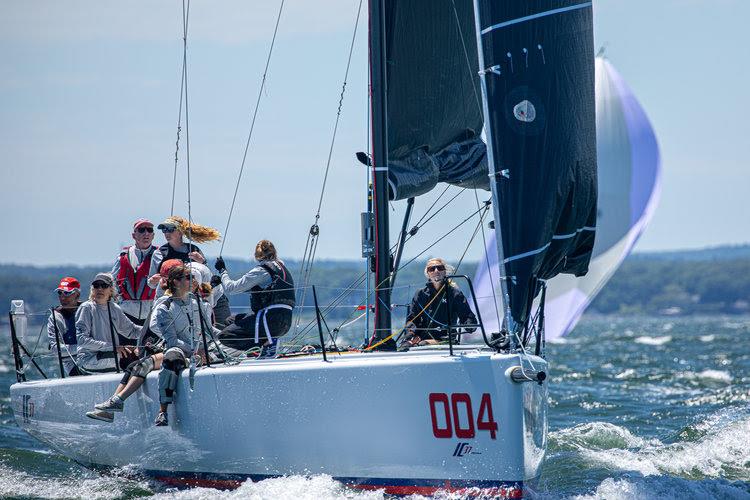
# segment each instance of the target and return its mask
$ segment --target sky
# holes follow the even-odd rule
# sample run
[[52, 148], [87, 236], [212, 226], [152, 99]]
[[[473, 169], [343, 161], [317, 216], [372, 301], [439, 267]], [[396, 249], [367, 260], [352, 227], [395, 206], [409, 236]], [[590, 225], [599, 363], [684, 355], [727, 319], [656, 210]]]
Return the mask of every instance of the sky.
[[[158, 222], [170, 213], [182, 61], [182, 2], [44, 1], [0, 1], [0, 222], [6, 229], [0, 251], [0, 263], [54, 264], [110, 262], [130, 239], [132, 221], [143, 216]], [[746, 0], [602, 0], [594, 2], [595, 40], [633, 90], [652, 121], [662, 152], [663, 182], [662, 200], [650, 225], [636, 247], [637, 251], [677, 250], [750, 242], [750, 224], [744, 204], [750, 197], [750, 144], [746, 119], [750, 110], [750, 55], [745, 38], [750, 5]], [[283, 258], [301, 258], [320, 196], [359, 0], [286, 0], [223, 254], [245, 258], [260, 238], [274, 240]], [[188, 35], [188, 125], [182, 124], [175, 213], [187, 215], [187, 152], [190, 166], [190, 213], [194, 221], [225, 231], [279, 4], [275, 1], [192, 1]], [[365, 209], [366, 172], [354, 159], [353, 152], [367, 149], [366, 56], [366, 22], [362, 12], [320, 216], [319, 259], [355, 259], [360, 257], [359, 213]], [[477, 198], [469, 190], [460, 196], [446, 216], [423, 230], [404, 255], [414, 257], [475, 209]], [[475, 226], [472, 222], [423, 254], [477, 260], [483, 246], [479, 237], [466, 247]], [[392, 204], [392, 238], [398, 232], [404, 202]], [[440, 190], [416, 200], [415, 215], [418, 219]], [[203, 245], [207, 255], [218, 255], [220, 243]]]

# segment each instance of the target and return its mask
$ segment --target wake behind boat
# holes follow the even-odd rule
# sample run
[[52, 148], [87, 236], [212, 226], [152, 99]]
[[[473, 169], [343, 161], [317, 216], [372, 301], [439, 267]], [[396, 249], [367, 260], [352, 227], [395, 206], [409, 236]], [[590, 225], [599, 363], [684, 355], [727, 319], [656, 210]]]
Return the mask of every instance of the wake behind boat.
[[[322, 325], [327, 309], [314, 304], [321, 354], [287, 351], [274, 359], [236, 359], [182, 372], [167, 426], [153, 427], [158, 388], [153, 372], [111, 426], [85, 418], [86, 409], [110, 395], [120, 376], [105, 374], [26, 382], [22, 358], [25, 314], [21, 303], [11, 315], [18, 382], [10, 390], [18, 425], [59, 452], [93, 469], [123, 468], [181, 485], [237, 486], [243, 480], [291, 474], [328, 474], [352, 486], [401, 494], [447, 491], [518, 498], [539, 477], [546, 448], [547, 364], [544, 358], [544, 281], [560, 273], [586, 274], [594, 241], [596, 205], [596, 160], [592, 18], [591, 4], [560, 0], [539, 5], [482, 1], [379, 1], [369, 4], [372, 155], [358, 155], [371, 169], [371, 204], [363, 215], [363, 253], [374, 280], [372, 299], [364, 302], [365, 314], [374, 306], [373, 333], [359, 353], [327, 352]], [[392, 294], [407, 234], [409, 208], [396, 246], [389, 244], [388, 204], [406, 198], [409, 205], [440, 182], [492, 191], [492, 198], [477, 208], [478, 223], [474, 236], [485, 228], [484, 216], [492, 209], [499, 261], [503, 263], [498, 288], [503, 297], [498, 331], [486, 332], [480, 316], [475, 324], [459, 323], [447, 300], [447, 321], [439, 325], [447, 345], [421, 345], [404, 352], [392, 352], [406, 330], [391, 329]], [[304, 306], [318, 235], [319, 211], [311, 228], [300, 277], [297, 303]], [[458, 346], [463, 329], [480, 328], [484, 346]], [[434, 285], [447, 291], [466, 276], [446, 274], [446, 266], [432, 266], [444, 274]]]

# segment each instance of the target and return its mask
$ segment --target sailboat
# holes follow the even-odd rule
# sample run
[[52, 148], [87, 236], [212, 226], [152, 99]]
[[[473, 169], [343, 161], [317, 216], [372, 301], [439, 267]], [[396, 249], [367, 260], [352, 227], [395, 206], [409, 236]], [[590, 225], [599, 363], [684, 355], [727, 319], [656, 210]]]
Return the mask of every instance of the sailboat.
[[[15, 356], [19, 381], [10, 388], [17, 425], [64, 456], [96, 470], [123, 469], [181, 486], [237, 487], [242, 481], [297, 474], [326, 474], [355, 488], [381, 489], [390, 494], [431, 494], [439, 490], [519, 498], [530, 490], [540, 475], [547, 441], [547, 362], [542, 355], [543, 316], [531, 316], [531, 306], [546, 280], [560, 273], [585, 274], [594, 244], [597, 187], [594, 93], [594, 64], [591, 3], [562, 0], [539, 2], [498, 2], [486, 0], [371, 0], [369, 7], [373, 204], [374, 213], [375, 323], [370, 349], [341, 357], [335, 354], [252, 360], [198, 368], [193, 377], [181, 376], [169, 428], [152, 426], [159, 396], [155, 372], [149, 375], [143, 389], [131, 398], [113, 426], [85, 418], [92, 403], [109, 397], [119, 378], [117, 373], [26, 382], [19, 355]], [[503, 324], [508, 344], [486, 336], [483, 346], [432, 345], [396, 353], [391, 319], [391, 259], [388, 224], [388, 202], [428, 192], [438, 181], [491, 189], [498, 259], [504, 263], [499, 288], [504, 297]], [[22, 328], [23, 311], [18, 303], [12, 322]], [[335, 439], [322, 431], [336, 427]]]
[[[573, 330], [584, 311], [630, 253], [651, 219], [658, 204], [661, 188], [661, 174], [659, 148], [655, 133], [644, 110], [623, 78], [601, 51], [595, 62], [596, 78], [596, 110], [599, 200], [597, 218], [597, 237], [587, 275], [579, 277], [560, 275], [552, 278], [547, 284], [545, 338], [550, 341], [559, 338]], [[482, 312], [485, 328], [489, 331], [499, 331], [500, 326], [494, 314], [493, 287], [499, 272], [496, 260], [491, 252], [487, 252], [488, 259], [480, 261], [474, 279], [478, 306]], [[494, 249], [495, 243], [494, 236], [487, 239], [487, 249]]]

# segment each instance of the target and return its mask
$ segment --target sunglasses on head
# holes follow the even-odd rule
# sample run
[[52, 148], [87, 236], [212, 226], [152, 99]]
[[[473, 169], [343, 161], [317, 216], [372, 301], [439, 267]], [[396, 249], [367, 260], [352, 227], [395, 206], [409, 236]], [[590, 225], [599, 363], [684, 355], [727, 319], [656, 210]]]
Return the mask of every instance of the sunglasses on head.
[[78, 291], [76, 290], [57, 290], [58, 295], [61, 296], [70, 296], [76, 293]]
[[440, 271], [445, 271], [445, 266], [441, 265], [437, 265], [433, 266], [428, 266], [427, 268], [427, 272]]
[[95, 289], [105, 289], [110, 288], [110, 285], [102, 281], [99, 281], [92, 283], [92, 287]]
[[161, 229], [163, 233], [173, 233], [176, 229], [177, 228], [171, 227], [166, 227]]
[[147, 232], [149, 233], [153, 233], [154, 231], [153, 227], [138, 227], [136, 230], [137, 232], [142, 234]]

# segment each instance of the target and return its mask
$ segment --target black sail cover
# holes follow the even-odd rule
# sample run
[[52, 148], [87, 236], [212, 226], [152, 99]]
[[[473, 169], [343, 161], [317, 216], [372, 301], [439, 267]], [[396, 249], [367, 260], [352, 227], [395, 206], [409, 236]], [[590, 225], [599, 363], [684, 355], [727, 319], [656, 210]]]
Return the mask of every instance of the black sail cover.
[[491, 145], [494, 167], [498, 206], [511, 314], [517, 324], [526, 324], [533, 299], [538, 292], [538, 279], [548, 279], [560, 273], [586, 274], [594, 243], [597, 193], [595, 121], [593, 27], [591, 3], [572, 0], [478, 0]]
[[486, 147], [480, 136], [483, 124], [473, 4], [471, 0], [386, 0], [387, 113], [390, 198], [403, 199], [423, 194], [433, 189], [438, 182], [447, 182], [464, 187], [490, 189], [487, 171]]

